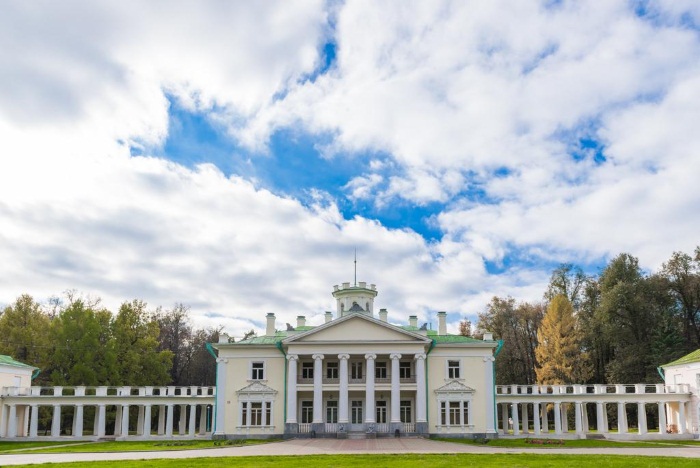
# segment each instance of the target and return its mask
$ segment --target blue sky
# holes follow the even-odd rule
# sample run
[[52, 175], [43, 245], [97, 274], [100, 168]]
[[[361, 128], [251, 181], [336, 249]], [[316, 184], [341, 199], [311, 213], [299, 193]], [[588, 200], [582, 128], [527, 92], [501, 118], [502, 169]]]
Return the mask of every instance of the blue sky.
[[390, 321], [403, 324], [409, 314], [427, 322], [438, 309], [448, 311], [448, 328], [455, 331], [461, 317], [476, 318], [493, 296], [510, 296], [523, 301], [541, 301], [551, 270], [562, 263], [574, 263], [593, 275], [621, 251], [634, 254], [647, 271], [655, 271], [676, 251], [692, 252], [698, 243], [700, 194], [700, 138], [695, 122], [700, 121], [700, 8], [692, 1], [604, 2], [333, 2], [300, 0], [254, 4], [243, 2], [154, 3], [136, 8], [114, 2], [82, 3], [79, 16], [64, 4], [46, 5], [39, 11], [20, 1], [7, 3], [0, 25], [0, 260], [10, 274], [0, 275], [0, 305], [26, 292], [43, 301], [69, 290], [99, 298], [113, 310], [122, 301], [140, 297], [154, 307], [181, 302], [192, 305], [193, 319], [200, 325], [222, 326], [234, 336], [261, 324], [266, 312], [275, 312], [283, 324], [303, 311], [313, 325], [335, 306], [329, 291], [352, 276], [352, 253], [358, 248], [360, 278], [379, 286], [378, 306], [388, 308]]

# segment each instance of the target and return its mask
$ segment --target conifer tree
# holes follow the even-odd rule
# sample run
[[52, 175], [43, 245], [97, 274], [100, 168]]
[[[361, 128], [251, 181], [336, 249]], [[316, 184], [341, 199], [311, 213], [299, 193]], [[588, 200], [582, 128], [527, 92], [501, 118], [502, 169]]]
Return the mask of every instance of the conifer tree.
[[542, 320], [537, 334], [538, 342], [535, 352], [538, 365], [536, 369], [537, 381], [541, 384], [565, 384], [585, 382], [590, 376], [591, 368], [588, 357], [581, 349], [581, 335], [578, 329], [571, 302], [566, 296], [560, 294], [553, 297]]

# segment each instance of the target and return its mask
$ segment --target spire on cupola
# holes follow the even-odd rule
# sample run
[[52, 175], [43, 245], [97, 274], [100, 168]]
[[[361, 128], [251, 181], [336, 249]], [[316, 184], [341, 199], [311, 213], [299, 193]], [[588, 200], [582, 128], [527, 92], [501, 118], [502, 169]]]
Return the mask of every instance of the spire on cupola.
[[337, 317], [339, 318], [348, 314], [357, 313], [373, 316], [373, 302], [378, 293], [375, 284], [370, 284], [368, 288], [366, 282], [357, 282], [357, 252], [355, 248], [354, 265], [354, 282], [352, 287], [348, 281], [339, 286], [334, 284], [334, 290], [332, 294], [337, 303]]

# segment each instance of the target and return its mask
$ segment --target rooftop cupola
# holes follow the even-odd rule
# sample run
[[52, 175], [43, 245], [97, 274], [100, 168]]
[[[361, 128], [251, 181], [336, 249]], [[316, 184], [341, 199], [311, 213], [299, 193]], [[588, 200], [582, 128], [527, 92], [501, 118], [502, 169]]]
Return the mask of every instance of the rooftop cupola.
[[373, 316], [373, 307], [374, 299], [378, 294], [375, 284], [370, 284], [368, 288], [367, 282], [360, 282], [352, 286], [347, 281], [340, 286], [336, 285], [332, 294], [337, 303], [337, 317], [339, 318], [349, 314], [355, 313]]

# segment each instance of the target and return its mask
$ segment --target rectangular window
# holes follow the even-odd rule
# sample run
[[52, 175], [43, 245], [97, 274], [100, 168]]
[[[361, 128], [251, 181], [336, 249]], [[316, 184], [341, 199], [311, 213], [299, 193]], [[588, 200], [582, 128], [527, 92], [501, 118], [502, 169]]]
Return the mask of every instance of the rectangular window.
[[251, 379], [254, 380], [264, 380], [264, 362], [252, 362], [251, 367]]
[[468, 401], [464, 401], [463, 404], [463, 423], [464, 425], [468, 425], [469, 423], [468, 413], [469, 409], [469, 405]]
[[326, 423], [338, 423], [338, 401], [327, 401], [326, 406]]
[[312, 362], [303, 362], [302, 365], [302, 378], [305, 379], [313, 379], [314, 369], [314, 363]]
[[444, 402], [440, 402], [440, 417], [439, 415], [440, 424], [444, 426], [449, 424], [448, 423], [448, 411], [447, 402], [442, 401]]
[[460, 425], [460, 403], [456, 401], [450, 401], [449, 404], [449, 425]]
[[351, 424], [359, 424], [363, 423], [363, 402], [360, 400], [353, 400], [351, 403]]
[[405, 379], [407, 379], [411, 377], [411, 362], [400, 362], [399, 365], [399, 370], [400, 378]]
[[338, 363], [336, 362], [328, 362], [326, 365], [326, 377], [329, 379], [338, 379], [339, 373]]
[[243, 402], [242, 404], [241, 402], [241, 424], [242, 426], [246, 426], [248, 425], [247, 420], [247, 414], [248, 404], [247, 402]]
[[402, 423], [412, 423], [412, 408], [410, 400], [401, 400], [400, 403], [400, 417]]
[[301, 406], [301, 423], [313, 423], [313, 401], [302, 401]]
[[456, 360], [449, 360], [447, 363], [448, 378], [451, 379], [459, 379], [460, 377], [460, 361]]
[[376, 362], [375, 365], [375, 378], [380, 379], [386, 379], [387, 377], [387, 363], [385, 362]]
[[252, 405], [251, 406], [251, 417], [250, 426], [262, 426], [262, 413], [263, 409], [262, 406], [262, 402], [252, 402], [248, 404]]
[[363, 377], [363, 363], [361, 362], [352, 362], [351, 365], [351, 379], [356, 380], [361, 380]]
[[383, 424], [387, 422], [387, 402], [382, 400], [376, 402], [376, 423]]

